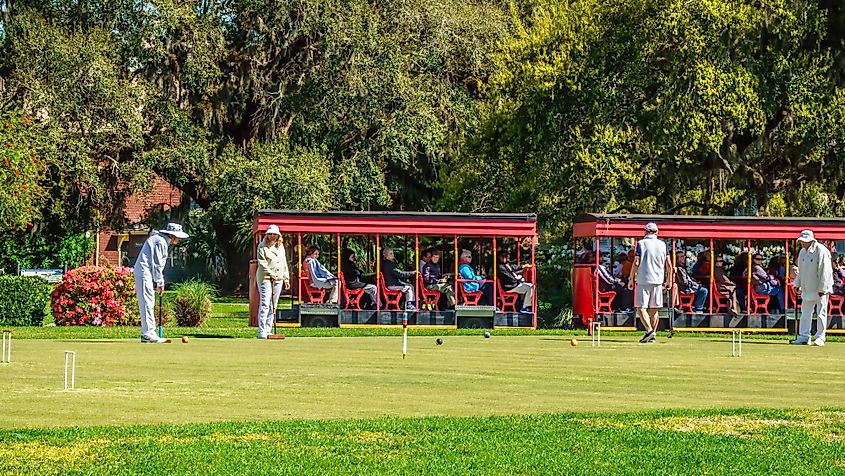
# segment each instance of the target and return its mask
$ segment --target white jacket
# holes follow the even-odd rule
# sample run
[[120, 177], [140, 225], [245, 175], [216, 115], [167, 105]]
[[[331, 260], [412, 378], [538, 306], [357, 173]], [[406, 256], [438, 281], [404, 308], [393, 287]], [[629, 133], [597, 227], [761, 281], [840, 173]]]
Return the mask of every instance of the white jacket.
[[802, 299], [811, 302], [820, 301], [819, 293], [828, 294], [832, 293], [833, 283], [833, 278], [831, 258], [830, 252], [822, 245], [815, 241], [809, 248], [800, 250], [798, 257], [798, 273], [793, 283], [796, 289], [800, 289], [802, 294]]
[[258, 265], [256, 273], [256, 281], [259, 283], [273, 279], [278, 283], [285, 281], [290, 281], [289, 270], [284, 246], [279, 238], [276, 246], [267, 246], [266, 240], [262, 240], [257, 249], [257, 259]]
[[168, 255], [168, 248], [169, 240], [162, 234], [158, 231], [153, 231], [145, 242], [134, 266], [134, 273], [136, 277], [139, 276], [146, 280], [151, 279], [158, 286], [164, 286], [163, 270], [165, 266]]

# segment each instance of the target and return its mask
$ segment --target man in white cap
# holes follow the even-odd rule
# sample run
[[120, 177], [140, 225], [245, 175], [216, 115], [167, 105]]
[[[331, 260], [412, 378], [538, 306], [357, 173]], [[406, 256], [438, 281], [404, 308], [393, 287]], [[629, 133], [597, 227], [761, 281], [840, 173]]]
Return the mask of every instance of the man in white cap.
[[152, 232], [144, 244], [135, 264], [134, 271], [135, 288], [139, 304], [142, 343], [162, 343], [167, 341], [156, 335], [156, 325], [154, 312], [156, 291], [161, 295], [164, 289], [163, 271], [168, 255], [168, 247], [172, 244], [177, 244], [180, 240], [188, 237], [179, 224], [169, 223], [164, 229]]
[[[831, 259], [831, 255], [828, 249], [817, 242], [811, 230], [803, 230], [798, 238], [801, 248], [798, 257], [798, 274], [792, 283], [802, 299], [800, 322], [798, 336], [791, 344], [804, 344], [824, 346], [827, 320], [828, 301], [833, 287], [833, 275]], [[817, 331], [814, 338], [810, 337], [814, 308], [817, 313], [818, 319]]]
[[[637, 242], [634, 261], [632, 266], [631, 275], [636, 277], [636, 291], [634, 295], [635, 306], [645, 329], [645, 334], [639, 343], [651, 343], [656, 342], [656, 332], [659, 322], [658, 311], [663, 305], [663, 292], [664, 286], [670, 289], [671, 265], [667, 252], [666, 244], [657, 238], [658, 228], [655, 223], [651, 222], [645, 226], [645, 237]], [[635, 284], [633, 279], [629, 279], [628, 288], [634, 291]]]

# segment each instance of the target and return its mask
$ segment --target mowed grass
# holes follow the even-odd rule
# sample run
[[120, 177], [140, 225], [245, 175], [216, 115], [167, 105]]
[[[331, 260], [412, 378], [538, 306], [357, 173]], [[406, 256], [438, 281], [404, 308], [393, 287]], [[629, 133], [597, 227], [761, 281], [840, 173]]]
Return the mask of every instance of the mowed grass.
[[155, 474], [172, 475], [373, 474], [512, 475], [697, 474], [720, 475], [833, 475], [845, 472], [845, 411], [801, 411], [755, 410], [751, 411], [692, 411], [621, 414], [569, 414], [504, 417], [393, 419], [329, 421], [301, 421], [112, 427], [76, 429], [0, 431], [0, 475], [88, 474], [93, 475]]
[[[449, 336], [437, 347], [434, 337], [409, 337], [407, 359], [401, 359], [401, 337], [291, 338], [280, 342], [252, 339], [193, 339], [187, 344], [142, 345], [136, 340], [14, 340], [13, 364], [0, 366], [2, 427], [139, 424], [346, 418], [511, 415], [581, 411], [638, 411], [693, 408], [818, 408], [841, 405], [845, 384], [841, 370], [845, 355], [845, 344], [834, 342], [825, 347], [791, 346], [782, 341], [746, 341], [742, 358], [730, 358], [730, 337], [661, 339], [657, 345], [638, 345], [635, 337], [606, 335], [599, 350], [583, 339], [577, 347], [570, 346], [568, 336], [498, 336], [488, 339], [478, 336]], [[76, 391], [61, 391], [65, 349], [77, 352]]]

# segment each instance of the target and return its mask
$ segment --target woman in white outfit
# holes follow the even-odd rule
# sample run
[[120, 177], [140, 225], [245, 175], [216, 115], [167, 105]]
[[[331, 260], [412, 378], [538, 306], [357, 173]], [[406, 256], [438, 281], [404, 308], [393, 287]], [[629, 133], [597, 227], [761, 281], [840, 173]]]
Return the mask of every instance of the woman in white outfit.
[[259, 288], [260, 302], [258, 314], [258, 338], [267, 339], [272, 332], [272, 328], [274, 317], [273, 312], [276, 308], [282, 289], [290, 289], [289, 272], [285, 250], [281, 239], [281, 235], [277, 225], [270, 225], [257, 249], [257, 261], [256, 282]]

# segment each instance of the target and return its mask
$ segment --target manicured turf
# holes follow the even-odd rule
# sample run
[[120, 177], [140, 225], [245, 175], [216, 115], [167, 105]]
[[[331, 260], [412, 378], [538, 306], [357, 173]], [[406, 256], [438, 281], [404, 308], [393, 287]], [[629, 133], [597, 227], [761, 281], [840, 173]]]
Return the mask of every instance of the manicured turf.
[[[344, 418], [529, 414], [541, 412], [652, 410], [670, 408], [800, 407], [815, 408], [841, 404], [845, 386], [841, 371], [845, 353], [845, 343], [831, 343], [825, 348], [786, 345], [785, 341], [747, 341], [742, 358], [731, 358], [729, 337], [663, 339], [656, 345], [637, 345], [633, 336], [604, 337], [602, 349], [593, 349], [583, 338], [580, 346], [570, 347], [568, 336], [501, 336], [486, 339], [478, 336], [450, 336], [438, 347], [432, 337], [410, 337], [408, 359], [402, 360], [400, 337], [321, 338], [290, 338], [284, 341], [262, 341], [255, 339], [193, 339], [187, 344], [149, 345], [134, 340], [15, 340], [12, 365], [0, 366], [0, 380], [3, 384], [1, 427], [13, 427], [196, 422], [301, 418]], [[62, 375], [65, 349], [77, 351], [77, 391], [62, 392]]]
[[811, 475], [833, 475], [845, 472], [845, 411], [757, 411], [692, 411], [610, 415], [572, 414], [515, 417], [392, 419], [337, 421], [302, 421], [116, 427], [54, 430], [0, 431], [0, 474], [19, 475], [81, 474], [102, 475], [143, 474], [190, 475], [257, 474], [383, 474], [602, 475], [606, 474]]

